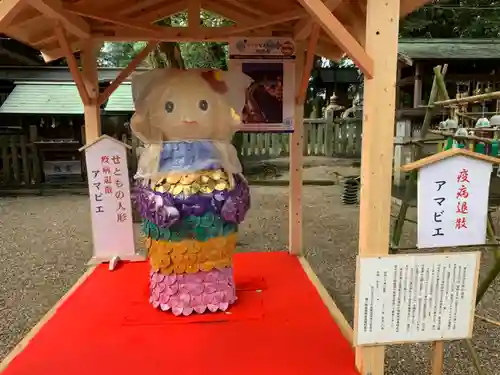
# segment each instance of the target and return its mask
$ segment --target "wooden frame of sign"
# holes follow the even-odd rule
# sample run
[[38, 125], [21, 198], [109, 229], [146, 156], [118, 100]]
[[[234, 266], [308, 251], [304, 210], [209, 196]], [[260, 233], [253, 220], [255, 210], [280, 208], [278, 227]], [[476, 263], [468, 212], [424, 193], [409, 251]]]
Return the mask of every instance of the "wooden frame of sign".
[[[119, 260], [130, 261], [144, 261], [145, 257], [136, 253], [133, 227], [129, 173], [127, 162], [127, 151], [132, 147], [107, 135], [103, 135], [78, 150], [85, 153], [86, 166], [90, 200], [93, 243], [93, 256], [88, 264], [92, 265]], [[115, 267], [111, 264], [111, 269]]]
[[500, 159], [459, 148], [456, 148], [441, 152], [406, 165], [401, 168], [406, 172], [418, 170], [418, 189], [417, 193], [418, 225], [418, 236], [417, 247], [422, 248], [454, 247], [461, 246], [482, 245], [486, 244], [489, 186], [494, 164], [498, 164]]
[[[245, 106], [241, 131], [248, 132], [266, 132], [285, 133], [294, 131], [294, 114], [296, 83], [295, 73], [296, 44], [292, 38], [233, 38], [229, 44], [229, 71], [242, 71], [250, 78], [245, 93]], [[254, 94], [258, 97], [267, 97], [265, 109], [261, 107], [262, 103], [258, 102]]]
[[464, 339], [472, 337], [476, 295], [480, 263], [480, 252], [417, 254], [391, 255], [380, 257], [366, 257], [357, 259], [355, 316], [358, 323], [354, 328], [354, 340], [356, 346], [396, 344]]

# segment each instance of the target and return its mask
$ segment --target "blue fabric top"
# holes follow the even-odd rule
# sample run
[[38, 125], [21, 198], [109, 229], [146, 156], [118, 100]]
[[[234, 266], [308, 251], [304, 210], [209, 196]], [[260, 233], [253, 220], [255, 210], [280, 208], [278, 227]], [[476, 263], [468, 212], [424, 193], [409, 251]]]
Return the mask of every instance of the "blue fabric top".
[[215, 147], [211, 141], [199, 140], [201, 141], [189, 141], [165, 142], [160, 155], [159, 172], [167, 172], [176, 170], [187, 171], [213, 169], [221, 168], [218, 153]]

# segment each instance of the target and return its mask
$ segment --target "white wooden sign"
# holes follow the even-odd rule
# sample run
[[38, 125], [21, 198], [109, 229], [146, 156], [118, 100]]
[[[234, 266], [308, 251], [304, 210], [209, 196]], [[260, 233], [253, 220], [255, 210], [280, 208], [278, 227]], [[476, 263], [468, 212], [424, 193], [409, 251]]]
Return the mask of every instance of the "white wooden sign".
[[357, 300], [359, 301], [356, 310], [357, 317], [355, 330], [356, 346], [394, 343], [448, 340], [470, 338], [472, 334], [476, 292], [479, 269], [480, 252], [463, 253], [398, 255], [358, 258]]
[[249, 132], [293, 132], [295, 97], [295, 61], [296, 53], [294, 40], [287, 38], [260, 38], [233, 38], [230, 42], [229, 50], [230, 54], [229, 65], [230, 71], [242, 71], [250, 78], [250, 82], [242, 96], [245, 95], [245, 106], [242, 116], [242, 131]]
[[127, 161], [127, 145], [107, 136], [103, 136], [94, 142], [82, 148], [85, 152], [91, 210], [94, 255], [90, 263], [96, 263], [108, 261], [115, 257], [125, 260], [135, 260], [139, 257], [135, 253], [135, 249], [129, 179]]
[[460, 155], [456, 155], [424, 166], [418, 171], [418, 235], [417, 246], [421, 248], [446, 247], [484, 244], [486, 240], [486, 233], [489, 187], [492, 170], [492, 164], [486, 161]]

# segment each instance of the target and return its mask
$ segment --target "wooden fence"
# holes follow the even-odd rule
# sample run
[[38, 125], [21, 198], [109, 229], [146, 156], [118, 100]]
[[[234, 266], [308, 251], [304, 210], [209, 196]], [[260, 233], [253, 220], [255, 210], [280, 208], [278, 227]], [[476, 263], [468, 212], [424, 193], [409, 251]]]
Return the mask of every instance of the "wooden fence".
[[[36, 188], [44, 184], [44, 176], [40, 154], [36, 143], [37, 137], [30, 127], [30, 135], [18, 134], [0, 135], [0, 187], [15, 188]], [[304, 155], [313, 156], [360, 157], [361, 143], [361, 120], [330, 121], [323, 119], [304, 119]], [[243, 159], [270, 159], [289, 155], [289, 134], [261, 133], [243, 133], [242, 140], [241, 155]], [[131, 140], [121, 139], [132, 145], [132, 149], [129, 153], [129, 166], [132, 174], [137, 166], [137, 149], [139, 142], [135, 139]], [[84, 176], [82, 176], [82, 184], [84, 184]], [[84, 164], [81, 171], [85, 171]]]
[[[361, 135], [362, 127], [360, 119], [354, 119], [331, 121], [324, 119], [304, 119], [304, 156], [355, 157], [360, 157], [361, 153]], [[241, 157], [269, 158], [273, 158], [285, 156], [289, 155], [289, 134], [263, 133], [243, 133], [243, 141], [241, 152]]]
[[28, 141], [27, 135], [14, 135], [0, 135], [0, 185], [27, 187], [38, 184], [42, 181], [42, 172], [38, 152], [34, 143]]

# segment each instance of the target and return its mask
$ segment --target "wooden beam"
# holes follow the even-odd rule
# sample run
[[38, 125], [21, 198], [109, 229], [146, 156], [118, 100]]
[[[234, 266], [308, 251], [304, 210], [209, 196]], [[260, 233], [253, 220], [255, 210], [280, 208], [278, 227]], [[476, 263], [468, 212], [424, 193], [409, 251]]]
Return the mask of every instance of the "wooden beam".
[[320, 40], [319, 40], [316, 48], [317, 54], [325, 58], [329, 59], [333, 61], [339, 62], [345, 53], [340, 49], [332, 44], [330, 41], [326, 42], [322, 41], [320, 37]]
[[[35, 9], [30, 6], [24, 8], [21, 12], [15, 15], [11, 23], [13, 27], [21, 27], [25, 26], [30, 23], [34, 20], [38, 19], [39, 20], [44, 17], [39, 11]], [[25, 1], [24, 0], [25, 4], [29, 5], [27, 1]]]
[[[100, 21], [116, 25], [124, 29], [133, 29], [140, 32], [140, 37], [136, 40], [149, 40], [196, 41], [207, 40], [211, 38], [218, 38], [223, 39], [226, 33], [225, 29], [230, 29], [230, 27], [210, 28], [199, 28], [193, 33], [189, 28], [183, 27], [167, 27], [152, 25], [144, 20], [138, 21], [131, 18], [109, 14], [98, 14], [89, 9], [69, 5], [65, 8], [69, 12]], [[98, 33], [94, 31], [93, 37], [99, 38]]]
[[[229, 5], [234, 7], [239, 10], [242, 10], [250, 14], [254, 14], [258, 16], [267, 16], [267, 13], [262, 10], [258, 7], [253, 6], [245, 4], [239, 1], [231, 0], [230, 1]], [[227, 1], [225, 1], [217, 0], [217, 3], [224, 3], [224, 1], [227, 5]]]
[[89, 8], [78, 6], [66, 5], [65, 8], [66, 11], [77, 15], [97, 20], [102, 22], [106, 22], [127, 28], [156, 33], [160, 33], [163, 32], [164, 28], [159, 26], [155, 26], [143, 21], [139, 21], [126, 17], [121, 16], [117, 14], [105, 13], [98, 13]]
[[[159, 20], [164, 19], [170, 16], [186, 10], [186, 5], [185, 1], [179, 1], [165, 5], [163, 1], [153, 0], [141, 1], [132, 6], [126, 6], [131, 2], [128, 0], [123, 1], [124, 9], [118, 13], [121, 16], [126, 16], [140, 17], [141, 21], [149, 23], [152, 23]], [[117, 8], [115, 4], [111, 8], [107, 8], [103, 10], [98, 10], [94, 12], [100, 14], [105, 14]]]
[[400, 11], [400, 18], [404, 18], [415, 10], [431, 2], [433, 0], [401, 0]]
[[70, 14], [63, 9], [60, 1], [54, 0], [27, 0], [31, 6], [47, 17], [59, 21], [69, 32], [82, 39], [90, 38], [90, 27], [88, 23], [80, 17]]
[[442, 341], [437, 341], [432, 343], [431, 367], [432, 375], [442, 375], [443, 371], [444, 363], [444, 342]]
[[[294, 40], [302, 40], [306, 39], [311, 32], [313, 21], [309, 18], [305, 18], [297, 22], [297, 23], [294, 27]], [[333, 13], [336, 8], [342, 3], [342, 0], [325, 0], [325, 6]]]
[[346, 29], [330, 11], [321, 0], [298, 0], [312, 17], [321, 25], [323, 29], [341, 49], [342, 48], [364, 74], [365, 78], [372, 78], [373, 74], [373, 62], [370, 56], [366, 53], [364, 49], [358, 42]]
[[88, 40], [83, 43], [81, 54], [82, 58], [82, 67], [83, 79], [90, 98], [90, 103], [84, 105], [85, 135], [85, 143], [88, 144], [93, 142], [101, 136], [101, 117], [99, 99], [99, 87], [97, 65], [97, 57], [101, 45], [92, 40]]
[[156, 47], [159, 43], [151, 41], [131, 60], [126, 68], [122, 70], [119, 74], [107, 88], [99, 96], [99, 105], [103, 105], [106, 101], [112, 94], [137, 67]]
[[307, 275], [312, 284], [314, 285], [322, 301], [329, 311], [331, 316], [336, 322], [339, 329], [345, 338], [352, 347], [353, 344], [353, 339], [354, 335], [352, 327], [349, 324], [347, 320], [338, 307], [328, 291], [323, 285], [318, 277], [315, 273], [311, 266], [308, 262], [303, 256], [299, 256], [299, 261], [301, 264], [304, 271]]
[[[169, 10], [165, 17], [182, 11], [186, 9], [185, 1], [179, 1], [169, 4], [166, 6], [162, 0], [143, 0], [131, 5], [131, 1], [127, 0], [122, 1], [123, 6], [123, 10], [119, 11], [118, 15], [129, 16], [137, 12], [146, 11], [150, 8], [154, 8], [161, 4], [159, 7], [168, 9]], [[113, 5], [112, 5], [103, 12], [97, 12], [100, 13], [106, 13], [106, 11], [112, 9]]]
[[90, 104], [90, 99], [89, 94], [86, 88], [79, 69], [78, 64], [75, 58], [71, 47], [65, 34], [65, 31], [62, 25], [58, 23], [55, 28], [55, 34], [58, 41], [61, 47], [64, 51], [65, 55], [69, 68], [78, 90], [81, 98], [84, 105]]
[[[296, 255], [300, 255], [303, 251], [303, 207], [302, 203], [303, 195], [303, 155], [304, 133], [303, 119], [304, 115], [304, 108], [303, 104], [295, 103], [294, 110], [294, 132], [290, 134], [289, 142], [290, 158], [290, 179], [289, 202], [289, 253]], [[296, 42], [296, 49], [295, 72], [295, 82], [300, 82], [304, 68], [305, 46], [305, 42]]]
[[190, 32], [194, 34], [198, 32], [201, 26], [200, 21], [201, 23], [201, 14], [200, 16], [201, 8], [201, 0], [188, 0], [188, 28]]
[[[393, 152], [393, 140], [395, 109], [395, 85], [397, 70], [399, 11], [400, 0], [367, 0], [366, 43], [367, 52], [373, 59], [372, 78], [365, 76], [362, 148], [360, 206], [359, 235], [359, 257], [388, 255], [389, 246]], [[362, 375], [384, 375], [384, 346], [356, 347], [356, 364]], [[359, 301], [355, 295], [355, 327], [357, 327], [359, 319], [357, 308]]]
[[[55, 44], [51, 43], [50, 45], [46, 45], [41, 49], [41, 53], [42, 57], [45, 62], [50, 62], [58, 59], [65, 56], [64, 50], [56, 42]], [[67, 39], [73, 52], [74, 53], [81, 50], [83, 44], [83, 40], [71, 40]]]
[[26, 5], [26, 0], [4, 0], [0, 2], [0, 30], [4, 30], [10, 25], [13, 20], [23, 9]]
[[252, 24], [227, 28], [227, 33], [226, 31], [225, 36], [229, 36], [244, 32], [249, 30], [262, 28], [302, 18], [307, 17], [307, 13], [302, 9], [296, 9], [279, 14], [267, 17], [257, 21], [254, 20]]
[[305, 62], [300, 83], [297, 89], [296, 100], [297, 105], [304, 105], [305, 100], [307, 95], [307, 91], [308, 87], [314, 60], [316, 48], [320, 33], [321, 29], [318, 24], [313, 24], [311, 34], [309, 38]]
[[154, 23], [161, 20], [165, 19], [186, 9], [185, 2], [181, 1], [182, 2], [178, 2], [148, 9], [135, 13], [131, 14], [127, 12], [127, 15], [140, 18], [142, 22], [150, 23]]
[[255, 22], [255, 18], [250, 17], [240, 13], [232, 9], [219, 1], [203, 1], [203, 8], [209, 11], [211, 11], [227, 19], [231, 20], [240, 25], [250, 25]]
[[157, 30], [151, 31], [131, 29], [123, 27], [111, 27], [109, 28], [99, 28], [94, 30], [91, 37], [96, 40], [103, 41], [117, 41], [115, 42], [124, 41], [150, 40], [163, 41], [192, 42], [207, 41], [224, 42], [228, 40], [225, 34], [226, 27], [216, 28], [201, 28], [200, 32], [192, 35], [186, 27], [163, 27], [164, 30], [158, 31]]

